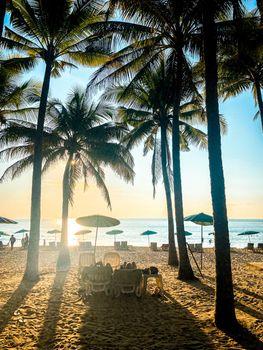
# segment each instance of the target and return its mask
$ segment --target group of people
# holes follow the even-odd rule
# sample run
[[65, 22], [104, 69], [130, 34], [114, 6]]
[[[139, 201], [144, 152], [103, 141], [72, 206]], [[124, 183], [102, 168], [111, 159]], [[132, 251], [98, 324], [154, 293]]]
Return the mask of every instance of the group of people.
[[[25, 236], [25, 238], [24, 236], [21, 240], [21, 244], [23, 249], [27, 249], [28, 245], [29, 238], [27, 232]], [[12, 234], [9, 240], [9, 241], [8, 245], [9, 243], [12, 251], [14, 246], [14, 245], [16, 241], [16, 239], [14, 235]]]

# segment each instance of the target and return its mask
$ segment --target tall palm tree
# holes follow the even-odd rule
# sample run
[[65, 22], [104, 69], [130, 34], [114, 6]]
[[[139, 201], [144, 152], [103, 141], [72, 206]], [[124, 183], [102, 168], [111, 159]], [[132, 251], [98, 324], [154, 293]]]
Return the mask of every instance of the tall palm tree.
[[174, 94], [173, 107], [173, 127], [172, 140], [173, 175], [174, 191], [175, 213], [180, 261], [178, 273], [178, 278], [188, 280], [195, 278], [188, 257], [184, 232], [183, 200], [182, 195], [180, 160], [180, 137], [179, 116], [183, 81], [187, 80], [192, 91], [196, 90], [191, 78], [191, 65], [184, 53], [185, 49], [189, 47], [189, 41], [196, 28], [191, 16], [191, 8], [197, 1], [181, 1], [131, 0], [110, 0], [108, 13], [110, 17], [116, 7], [120, 8], [125, 21], [109, 21], [105, 23], [100, 23], [97, 27], [104, 36], [112, 34], [117, 42], [128, 41], [128, 45], [114, 54], [112, 60], [109, 61], [98, 70], [89, 85], [105, 85], [128, 77], [137, 82], [145, 72], [159, 62], [165, 51], [173, 70], [172, 76], [174, 80], [172, 86]]
[[28, 118], [30, 114], [36, 113], [37, 109], [32, 107], [31, 103], [35, 102], [39, 93], [39, 89], [38, 84], [31, 81], [26, 81], [20, 84], [16, 83], [19, 79], [19, 75], [12, 71], [12, 67], [5, 67], [4, 62], [0, 61], [0, 125], [5, 124], [8, 119], [13, 118], [24, 116]]
[[[155, 189], [161, 170], [165, 189], [168, 220], [168, 234], [169, 244], [168, 265], [178, 265], [178, 260], [175, 247], [173, 211], [171, 191], [172, 174], [171, 169], [171, 161], [168, 138], [168, 134], [171, 134], [172, 128], [173, 91], [171, 88], [171, 73], [165, 61], [162, 61], [159, 67], [154, 70], [150, 70], [141, 77], [140, 81], [121, 86], [113, 87], [105, 92], [106, 97], [118, 103], [125, 103], [125, 106], [119, 108], [120, 119], [133, 127], [132, 131], [126, 137], [127, 144], [129, 148], [144, 140], [144, 155], [153, 150], [152, 163], [152, 181], [155, 195]], [[187, 123], [196, 119], [200, 122], [203, 118], [195, 118], [204, 115], [197, 98], [195, 101], [187, 102], [181, 105], [180, 114], [180, 146], [181, 150], [189, 150], [189, 143], [192, 142], [202, 147], [206, 144], [205, 134]]]
[[1, 0], [0, 5], [0, 37], [1, 37], [3, 33], [4, 21], [5, 16], [6, 12], [7, 0]]
[[[112, 122], [113, 108], [105, 102], [89, 103], [83, 91], [76, 89], [69, 96], [65, 105], [55, 99], [49, 104], [47, 121], [44, 132], [43, 153], [44, 164], [42, 168], [44, 172], [51, 168], [53, 164], [62, 161], [66, 162], [63, 178], [62, 228], [61, 243], [57, 265], [58, 269], [67, 269], [70, 264], [70, 259], [68, 247], [68, 221], [69, 203], [73, 204], [74, 189], [80, 178], [84, 177], [84, 190], [88, 182], [94, 180], [102, 192], [108, 206], [111, 207], [109, 192], [105, 184], [103, 166], [110, 166], [114, 172], [127, 181], [132, 181], [134, 175], [133, 168], [133, 160], [129, 152], [117, 141], [128, 131], [121, 125], [117, 125]], [[1, 147], [0, 156], [8, 159], [19, 156], [23, 157], [7, 168], [1, 179], [13, 178], [21, 174], [33, 162], [33, 146], [36, 135], [36, 124], [31, 122], [14, 121], [8, 123], [6, 128], [0, 132], [0, 143]]]
[[102, 1], [96, 0], [55, 0], [38, 1], [24, 0], [10, 0], [10, 7], [12, 28], [6, 28], [5, 37], [0, 40], [2, 48], [8, 48], [24, 54], [24, 56], [17, 58], [17, 64], [22, 69], [32, 69], [40, 58], [45, 64], [45, 71], [39, 107], [37, 127], [37, 137], [34, 146], [34, 158], [32, 184], [30, 234], [26, 268], [24, 278], [28, 280], [37, 280], [39, 275], [38, 270], [40, 223], [41, 175], [43, 130], [51, 76], [57, 77], [66, 67], [76, 67], [74, 63], [78, 63], [86, 65], [97, 65], [105, 61], [109, 49], [104, 40], [102, 45], [98, 37], [90, 29], [92, 23], [103, 19], [103, 14], [100, 10]]
[[237, 323], [235, 313], [232, 276], [231, 265], [229, 235], [227, 212], [226, 206], [224, 176], [222, 160], [219, 115], [218, 97], [217, 86], [218, 82], [217, 47], [217, 34], [216, 21], [217, 17], [220, 13], [228, 11], [235, 1], [224, 1], [220, 2], [210, 1], [201, 1], [201, 12], [202, 16], [201, 20], [203, 36], [203, 51], [205, 66], [205, 91], [208, 131], [208, 141], [209, 163], [213, 212], [214, 221], [215, 237], [216, 273], [216, 293], [215, 320], [217, 327], [226, 329], [233, 328]]
[[230, 45], [226, 45], [219, 50], [219, 92], [226, 99], [235, 96], [248, 89], [252, 90], [255, 101], [259, 107], [259, 111], [256, 116], [260, 115], [262, 130], [263, 132], [263, 101], [261, 89], [263, 85], [263, 72], [262, 49], [262, 28], [259, 27], [259, 19], [252, 13], [240, 18], [239, 19], [237, 27], [233, 34], [233, 39]]

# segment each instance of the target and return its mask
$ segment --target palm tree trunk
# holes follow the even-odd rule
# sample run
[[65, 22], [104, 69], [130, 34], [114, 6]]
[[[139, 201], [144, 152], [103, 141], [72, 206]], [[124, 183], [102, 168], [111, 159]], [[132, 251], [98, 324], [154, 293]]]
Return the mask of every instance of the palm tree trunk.
[[258, 0], [256, 1], [258, 10], [259, 10], [260, 16], [261, 26], [263, 23], [263, 0]]
[[59, 254], [57, 262], [57, 269], [60, 270], [66, 270], [69, 268], [70, 264], [70, 256], [68, 246], [68, 221], [69, 203], [69, 199], [70, 177], [70, 172], [72, 160], [72, 156], [70, 156], [66, 165], [63, 177], [63, 192], [62, 215], [62, 229], [60, 247]]
[[173, 266], [178, 266], [178, 258], [175, 244], [174, 231], [174, 224], [173, 213], [171, 193], [170, 183], [168, 174], [167, 169], [168, 164], [167, 161], [167, 149], [168, 145], [167, 141], [166, 128], [167, 123], [161, 121], [161, 150], [162, 172], [163, 176], [166, 198], [167, 211], [168, 219], [168, 238], [169, 244], [168, 261], [168, 265]]
[[27, 259], [26, 267], [24, 275], [24, 279], [30, 281], [34, 281], [38, 280], [39, 276], [39, 250], [40, 228], [41, 206], [41, 182], [42, 160], [42, 152], [43, 130], [46, 110], [48, 93], [49, 89], [52, 65], [51, 63], [47, 62], [45, 72], [41, 95], [38, 117], [37, 130], [37, 136], [34, 145], [34, 157], [33, 170], [32, 183], [31, 206], [30, 231]]
[[184, 219], [183, 208], [182, 187], [181, 179], [180, 156], [180, 139], [179, 118], [181, 98], [182, 82], [182, 67], [183, 63], [182, 52], [179, 48], [177, 58], [177, 68], [175, 82], [175, 99], [173, 109], [172, 145], [173, 165], [174, 189], [175, 215], [176, 221], [177, 235], [179, 255], [179, 262], [178, 279], [185, 280], [191, 280], [196, 279], [193, 272], [190, 262], [187, 250], [186, 241], [184, 231]]
[[2, 37], [3, 33], [4, 21], [6, 10], [6, 8], [7, 0], [1, 0], [0, 5], [0, 38]]
[[257, 100], [259, 108], [261, 123], [262, 129], [262, 133], [263, 131], [263, 105], [261, 89], [260, 83], [258, 79], [255, 79], [254, 82], [257, 96]]
[[219, 118], [219, 113], [217, 87], [217, 60], [216, 56], [217, 50], [216, 38], [217, 34], [214, 19], [214, 9], [210, 2], [207, 2], [203, 9], [203, 41], [205, 65], [206, 99], [206, 103], [208, 130], [208, 141], [209, 163], [211, 186], [211, 191], [214, 221], [215, 239], [216, 277], [215, 323], [220, 328], [229, 329], [237, 325], [235, 313], [231, 266], [230, 248], [227, 213], [226, 206], [224, 178], [221, 151], [221, 140]]

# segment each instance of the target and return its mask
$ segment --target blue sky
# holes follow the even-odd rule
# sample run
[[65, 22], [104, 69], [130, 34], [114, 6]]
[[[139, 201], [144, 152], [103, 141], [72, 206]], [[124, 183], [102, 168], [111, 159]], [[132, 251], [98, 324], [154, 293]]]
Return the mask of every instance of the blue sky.
[[[259, 120], [252, 121], [257, 110], [250, 91], [235, 98], [220, 104], [220, 111], [226, 119], [228, 124], [228, 134], [222, 137], [222, 148], [229, 218], [263, 218], [263, 136]], [[166, 213], [163, 187], [161, 180], [158, 186], [156, 200], [152, 199], [151, 173], [150, 166], [151, 160], [149, 156], [143, 158], [140, 146], [134, 152], [136, 176], [134, 186], [125, 184], [108, 171], [106, 179], [112, 200], [114, 210], [110, 213], [92, 182], [87, 192], [83, 194], [82, 183], [76, 189], [75, 204], [70, 213], [72, 217], [90, 214], [98, 212], [119, 217], [165, 217]], [[202, 211], [211, 213], [211, 202], [207, 152], [192, 148], [192, 152], [182, 153], [182, 173], [185, 215]], [[31, 172], [10, 183], [1, 184], [1, 190], [6, 200], [0, 204], [1, 215], [21, 217], [29, 217], [30, 209]], [[42, 215], [46, 218], [60, 217], [61, 197], [61, 184], [63, 165], [61, 164], [47, 174], [43, 180]], [[66, 71], [62, 78], [51, 81], [51, 95], [63, 100], [74, 86], [79, 85], [85, 87], [90, 77], [91, 69], [81, 68], [77, 70]], [[41, 80], [43, 75], [43, 66], [39, 66], [34, 72], [34, 78]], [[255, 1], [246, 1], [248, 8], [254, 8]], [[0, 163], [0, 173], [6, 165]], [[57, 200], [53, 201], [55, 192]]]

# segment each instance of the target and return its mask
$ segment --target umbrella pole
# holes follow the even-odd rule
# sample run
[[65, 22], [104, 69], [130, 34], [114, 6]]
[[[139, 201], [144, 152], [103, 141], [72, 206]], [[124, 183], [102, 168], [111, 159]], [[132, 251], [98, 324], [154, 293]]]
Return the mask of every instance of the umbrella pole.
[[148, 234], [148, 245], [150, 248], [150, 243], [149, 236]]
[[94, 255], [96, 251], [97, 240], [98, 230], [98, 225], [96, 228], [95, 244], [94, 249]]
[[200, 267], [202, 271], [202, 267], [203, 253], [203, 225], [201, 225], [201, 262]]

